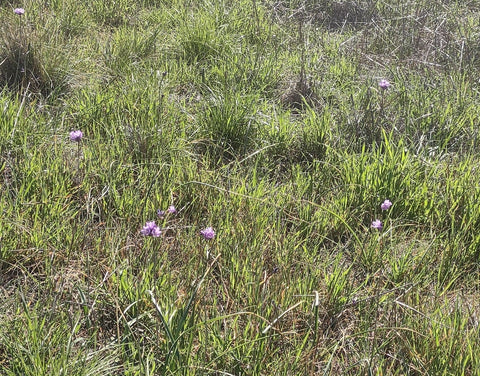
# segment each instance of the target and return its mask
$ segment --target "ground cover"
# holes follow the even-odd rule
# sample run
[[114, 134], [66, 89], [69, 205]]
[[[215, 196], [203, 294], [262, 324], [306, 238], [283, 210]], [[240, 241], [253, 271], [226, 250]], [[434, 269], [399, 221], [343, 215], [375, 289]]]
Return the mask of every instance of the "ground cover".
[[480, 167], [479, 148], [479, 2], [425, 1], [200, 0], [32, 1], [0, 3], [0, 308], [0, 371], [6, 375], [478, 375], [480, 367], [476, 350], [479, 346]]

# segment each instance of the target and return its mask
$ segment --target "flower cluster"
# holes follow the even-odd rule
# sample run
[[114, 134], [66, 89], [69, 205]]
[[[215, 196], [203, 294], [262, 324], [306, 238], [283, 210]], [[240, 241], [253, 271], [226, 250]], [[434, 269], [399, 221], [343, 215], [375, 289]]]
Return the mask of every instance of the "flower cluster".
[[[159, 237], [161, 233], [160, 228], [156, 225], [155, 221], [148, 221], [142, 229], [141, 232], [144, 236], [148, 236]], [[158, 209], [156, 213], [160, 219], [164, 219], [166, 215], [171, 214], [171, 215], [179, 213], [174, 205], [170, 205], [166, 210]], [[200, 231], [200, 235], [207, 240], [211, 240], [215, 237], [216, 233], [212, 227], [206, 227]]]
[[384, 79], [380, 80], [378, 84], [381, 89], [384, 90], [388, 89], [391, 85], [391, 84], [388, 80]]
[[371, 225], [372, 228], [380, 230], [383, 228], [383, 225], [381, 221], [377, 219], [373, 221]]
[[25, 9], [21, 8], [15, 8], [14, 11], [15, 14], [19, 15], [23, 15], [25, 13]]
[[157, 216], [162, 219], [164, 218], [166, 214], [176, 214], [177, 212], [177, 210], [174, 205], [170, 205], [167, 210], [163, 210], [159, 209], [157, 211]]
[[80, 142], [82, 140], [83, 136], [83, 132], [80, 130], [70, 131], [70, 140], [74, 142]]
[[[375, 229], [380, 230], [384, 227], [382, 223], [378, 218], [371, 223], [371, 228]], [[391, 201], [387, 199], [380, 205], [382, 211], [386, 211], [387, 210], [393, 205]]]
[[203, 237], [204, 239], [209, 240], [213, 239], [215, 236], [215, 232], [212, 227], [208, 227], [200, 231], [200, 233]]
[[381, 210], [384, 211], [388, 210], [392, 205], [392, 202], [390, 200], [386, 199], [381, 205]]
[[148, 221], [144, 226], [141, 231], [141, 233], [145, 236], [159, 237], [161, 235], [161, 231], [159, 227], [156, 225], [155, 221]]

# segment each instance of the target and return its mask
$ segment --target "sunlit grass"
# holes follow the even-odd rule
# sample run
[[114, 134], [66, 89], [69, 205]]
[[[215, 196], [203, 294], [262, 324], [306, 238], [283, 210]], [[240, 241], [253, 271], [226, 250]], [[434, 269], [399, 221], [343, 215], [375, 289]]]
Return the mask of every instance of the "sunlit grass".
[[474, 4], [415, 1], [406, 2], [290, 1], [85, 1], [58, 0], [46, 3], [34, 0], [23, 4], [24, 14], [15, 13], [12, 4], [1, 5], [0, 68], [0, 282], [0, 370], [4, 375], [341, 375], [377, 374], [387, 375], [480, 374], [476, 351], [479, 345], [478, 263], [480, 244], [480, 206], [478, 142], [478, 7]]

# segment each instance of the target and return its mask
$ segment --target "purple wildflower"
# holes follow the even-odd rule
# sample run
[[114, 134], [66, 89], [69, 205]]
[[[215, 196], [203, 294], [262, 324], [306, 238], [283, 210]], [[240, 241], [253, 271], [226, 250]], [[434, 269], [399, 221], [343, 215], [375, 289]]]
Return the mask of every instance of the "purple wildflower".
[[392, 206], [392, 202], [390, 200], [386, 199], [381, 205], [381, 210], [383, 211], [387, 210]]
[[388, 80], [384, 79], [383, 79], [381, 80], [380, 80], [378, 85], [379, 85], [380, 88], [384, 90], [388, 89], [391, 85], [391, 84]]
[[200, 231], [200, 233], [204, 238], [205, 239], [210, 240], [214, 238], [215, 236], [215, 232], [212, 227], [208, 227]]
[[163, 219], [165, 216], [165, 212], [164, 210], [158, 209], [157, 211], [157, 215], [158, 217]]
[[83, 132], [81, 130], [77, 130], [75, 131], [71, 131], [70, 134], [70, 140], [74, 142], [80, 142], [82, 140], [83, 136]]
[[380, 230], [383, 228], [382, 222], [381, 221], [377, 219], [378, 220], [373, 221], [371, 225], [372, 228]]
[[168, 207], [167, 212], [167, 213], [172, 214], [176, 214], [177, 212], [177, 211], [174, 205], [172, 205]]
[[25, 13], [25, 9], [21, 8], [15, 8], [14, 11], [15, 14], [19, 15], [23, 15]]
[[159, 237], [161, 235], [161, 231], [159, 227], [156, 225], [155, 221], [148, 221], [150, 222], [146, 222], [145, 226], [142, 228], [141, 233], [145, 236]]

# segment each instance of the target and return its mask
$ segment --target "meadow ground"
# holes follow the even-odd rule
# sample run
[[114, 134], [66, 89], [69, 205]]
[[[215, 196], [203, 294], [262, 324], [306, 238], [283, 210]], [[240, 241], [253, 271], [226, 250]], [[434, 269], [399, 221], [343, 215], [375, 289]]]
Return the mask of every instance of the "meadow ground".
[[480, 1], [370, 0], [84, 0], [26, 0], [22, 3], [0, 3], [0, 373], [7, 376], [76, 375], [480, 375], [479, 285], [480, 257], [480, 92]]

